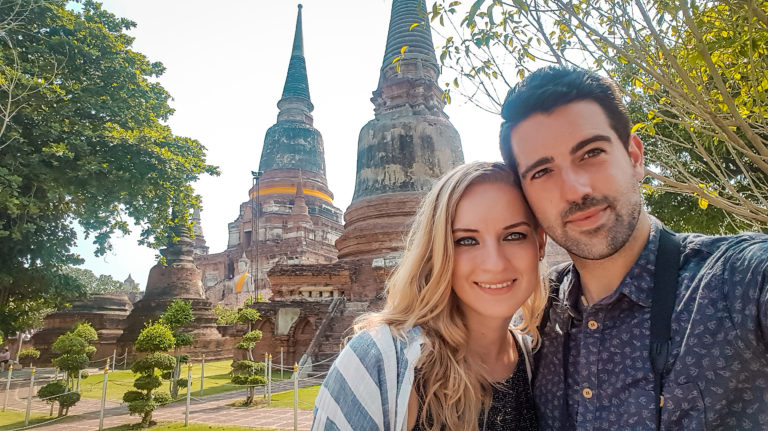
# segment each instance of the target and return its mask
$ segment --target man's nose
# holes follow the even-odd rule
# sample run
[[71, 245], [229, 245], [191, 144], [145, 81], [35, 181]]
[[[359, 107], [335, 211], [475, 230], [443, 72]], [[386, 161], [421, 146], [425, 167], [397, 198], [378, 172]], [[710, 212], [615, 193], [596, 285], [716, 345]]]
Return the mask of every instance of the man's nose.
[[580, 202], [584, 196], [592, 194], [591, 180], [586, 173], [575, 169], [566, 168], [562, 171], [561, 180], [562, 181], [561, 188], [562, 194], [565, 199], [570, 202]]

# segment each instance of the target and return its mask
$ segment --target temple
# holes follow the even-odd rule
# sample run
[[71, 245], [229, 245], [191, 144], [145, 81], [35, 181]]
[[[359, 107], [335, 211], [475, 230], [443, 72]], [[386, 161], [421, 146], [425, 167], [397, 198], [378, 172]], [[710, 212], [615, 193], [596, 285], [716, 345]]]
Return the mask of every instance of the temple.
[[202, 272], [206, 295], [213, 302], [231, 306], [242, 305], [248, 296], [266, 300], [273, 296], [267, 273], [274, 265], [315, 264], [336, 262], [337, 251], [334, 245], [342, 232], [342, 211], [333, 205], [333, 194], [327, 185], [324, 145], [321, 133], [314, 127], [312, 113], [314, 107], [311, 101], [303, 46], [302, 9], [299, 5], [290, 60], [281, 98], [277, 104], [278, 109], [277, 122], [266, 131], [258, 171], [253, 171], [253, 184], [248, 193], [248, 200], [240, 204], [238, 216], [228, 227], [228, 245], [226, 250], [212, 254], [200, 253], [195, 256], [195, 262]]

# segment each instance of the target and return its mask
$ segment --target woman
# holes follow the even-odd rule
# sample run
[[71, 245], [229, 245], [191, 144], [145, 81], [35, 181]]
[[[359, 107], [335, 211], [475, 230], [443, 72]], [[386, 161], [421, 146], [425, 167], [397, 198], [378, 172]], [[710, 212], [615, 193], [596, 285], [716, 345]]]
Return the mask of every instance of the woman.
[[[362, 316], [355, 324], [355, 333], [330, 370], [316, 400], [313, 430], [339, 429], [344, 430], [406, 430], [537, 429], [530, 387], [530, 347], [537, 345], [539, 339], [536, 328], [547, 299], [539, 267], [544, 255], [545, 237], [524, 200], [515, 175], [501, 164], [477, 162], [457, 167], [442, 178], [426, 196], [414, 221], [401, 262], [387, 281], [387, 300], [383, 311]], [[523, 322], [511, 329], [510, 322], [519, 309]]]

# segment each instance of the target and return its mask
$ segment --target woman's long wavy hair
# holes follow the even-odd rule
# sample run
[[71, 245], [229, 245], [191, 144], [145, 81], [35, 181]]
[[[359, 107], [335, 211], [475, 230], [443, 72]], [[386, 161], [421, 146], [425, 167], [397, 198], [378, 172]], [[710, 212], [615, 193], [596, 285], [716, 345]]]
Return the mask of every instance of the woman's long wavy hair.
[[[452, 289], [454, 254], [452, 226], [458, 203], [469, 186], [481, 183], [504, 183], [520, 188], [515, 174], [500, 163], [475, 162], [459, 166], [443, 176], [425, 197], [412, 225], [401, 261], [389, 278], [386, 285], [387, 300], [382, 311], [361, 316], [355, 324], [355, 333], [382, 324], [388, 324], [394, 333], [404, 337], [405, 331], [417, 325], [422, 328], [424, 339], [421, 356], [416, 366], [419, 368], [418, 383], [423, 400], [421, 417], [423, 428], [461, 430], [476, 429], [480, 413], [487, 412], [491, 398], [492, 383], [482, 368], [470, 362], [468, 348], [468, 331], [464, 322], [458, 299]], [[546, 285], [539, 275], [540, 285], [521, 307], [523, 321], [516, 329], [532, 337], [534, 348], [539, 342], [538, 327], [547, 297]]]

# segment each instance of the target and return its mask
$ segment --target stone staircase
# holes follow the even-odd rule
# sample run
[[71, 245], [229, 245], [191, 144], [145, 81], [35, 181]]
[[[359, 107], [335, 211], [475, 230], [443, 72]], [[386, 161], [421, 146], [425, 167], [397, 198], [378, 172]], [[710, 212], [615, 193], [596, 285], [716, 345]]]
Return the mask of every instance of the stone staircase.
[[340, 346], [343, 346], [347, 338], [352, 335], [352, 327], [356, 318], [368, 311], [369, 302], [347, 302], [337, 310], [329, 312], [322, 324], [325, 327], [318, 331], [308, 351], [309, 355], [305, 355], [302, 359], [306, 365], [311, 358], [311, 371], [307, 371], [308, 376], [324, 376], [329, 369], [340, 350]]

